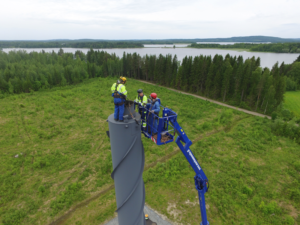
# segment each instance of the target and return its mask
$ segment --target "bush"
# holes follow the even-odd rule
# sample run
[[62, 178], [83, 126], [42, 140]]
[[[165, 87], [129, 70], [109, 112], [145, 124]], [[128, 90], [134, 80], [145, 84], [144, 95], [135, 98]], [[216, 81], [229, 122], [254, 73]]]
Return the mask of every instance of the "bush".
[[292, 115], [290, 111], [291, 110], [285, 109], [284, 108], [281, 112], [281, 116], [282, 115], [284, 119], [289, 120], [290, 120]]
[[244, 186], [242, 192], [243, 190], [243, 193], [248, 195], [248, 196], [252, 195], [253, 191], [250, 187], [246, 186]]
[[300, 190], [296, 187], [294, 188], [289, 188], [287, 192], [288, 192], [288, 194], [289, 198], [295, 201], [296, 202], [300, 202]]
[[285, 220], [285, 224], [288, 225], [294, 225], [295, 223], [295, 219], [294, 221], [293, 217], [289, 216], [286, 216]]
[[230, 109], [225, 109], [227, 110], [223, 110], [219, 118], [221, 124], [226, 124], [232, 121], [233, 113], [234, 112]]
[[202, 125], [202, 129], [205, 130], [209, 130], [211, 128], [211, 124], [208, 122], [204, 122]]
[[45, 191], [45, 186], [41, 185], [42, 186], [39, 186], [38, 190], [41, 196]]
[[286, 122], [281, 119], [276, 119], [271, 125], [272, 132], [278, 135], [290, 138], [291, 139], [298, 143], [300, 143], [300, 127], [295, 124], [295, 119], [292, 120], [288, 122]]
[[239, 107], [244, 109], [251, 110], [251, 109], [246, 103], [242, 101], [239, 106]]
[[10, 209], [4, 214], [2, 222], [5, 225], [13, 225], [22, 224], [22, 222], [27, 215], [27, 214], [23, 209], [19, 210], [15, 209]]
[[286, 79], [286, 91], [296, 91], [297, 89], [297, 83], [288, 77]]
[[91, 169], [87, 168], [86, 168], [81, 175], [80, 174], [79, 180], [83, 180], [90, 175], [91, 171], [92, 173]]
[[296, 170], [300, 172], [300, 161], [296, 162], [293, 164]]
[[68, 185], [65, 191], [60, 193], [58, 197], [50, 203], [50, 208], [54, 211], [52, 211], [51, 215], [55, 215], [60, 211], [66, 207], [69, 208], [73, 203], [73, 202], [82, 200], [84, 197], [84, 193], [85, 192], [81, 191], [82, 185], [81, 183], [74, 183], [69, 185]]
[[275, 112], [274, 111], [271, 115], [273, 121], [275, 121], [276, 118], [277, 120], [277, 113]]
[[281, 213], [281, 209], [280, 208], [275, 201], [270, 202], [269, 204], [265, 204], [264, 201], [262, 201], [259, 206], [260, 210], [266, 215], [275, 214], [279, 214]]

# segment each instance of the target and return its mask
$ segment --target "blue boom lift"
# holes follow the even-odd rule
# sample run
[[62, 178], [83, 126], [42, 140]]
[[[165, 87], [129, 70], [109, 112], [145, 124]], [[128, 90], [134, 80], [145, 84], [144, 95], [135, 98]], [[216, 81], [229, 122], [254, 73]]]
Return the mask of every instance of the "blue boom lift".
[[[195, 186], [198, 192], [202, 221], [199, 225], [209, 225], [207, 218], [205, 203], [205, 194], [208, 190], [209, 186], [208, 180], [204, 172], [190, 149], [192, 142], [187, 136], [182, 127], [178, 124], [177, 119], [177, 115], [174, 111], [169, 108], [160, 105], [162, 113], [162, 118], [154, 114], [151, 115], [151, 107], [149, 104], [145, 106], [139, 105], [139, 110], [143, 116], [142, 117], [142, 122], [146, 123], [146, 127], [142, 125], [142, 132], [146, 137], [151, 139], [155, 144], [159, 145], [163, 145], [174, 141], [175, 135], [175, 131], [178, 136], [175, 142], [178, 146], [194, 170], [196, 174], [194, 178], [195, 182]], [[151, 116], [154, 117], [152, 124], [149, 124], [149, 119]], [[161, 101], [158, 99], [159, 103]]]

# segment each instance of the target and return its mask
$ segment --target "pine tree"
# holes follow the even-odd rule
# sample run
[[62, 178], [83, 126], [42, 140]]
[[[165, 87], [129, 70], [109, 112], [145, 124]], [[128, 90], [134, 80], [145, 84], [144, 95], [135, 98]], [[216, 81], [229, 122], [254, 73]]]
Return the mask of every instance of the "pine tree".
[[256, 104], [255, 111], [257, 111], [258, 105], [260, 101], [260, 98], [263, 92], [263, 90], [265, 86], [265, 84], [269, 76], [269, 70], [267, 69], [265, 70], [264, 70], [263, 74], [260, 78], [259, 82], [258, 82], [256, 90], [257, 90], [257, 100]]
[[242, 75], [241, 83], [240, 87], [241, 89], [241, 101], [243, 101], [245, 96], [247, 92], [248, 84], [250, 79], [251, 73], [252, 72], [251, 69], [251, 60], [247, 59], [245, 62], [245, 63]]
[[275, 94], [275, 89], [273, 85], [271, 85], [267, 93], [267, 97], [266, 95], [267, 100], [264, 112], [265, 115], [268, 109], [270, 111], [275, 107], [276, 103]]
[[171, 87], [175, 87], [176, 77], [177, 71], [178, 73], [179, 61], [177, 59], [177, 55], [175, 54], [172, 61], [172, 75], [170, 85]]
[[214, 78], [214, 88], [213, 95], [214, 99], [218, 99], [220, 96], [221, 89], [222, 85], [222, 77], [220, 71], [218, 70], [215, 77]]
[[208, 97], [210, 97], [212, 90], [213, 86], [214, 74], [214, 66], [215, 65], [211, 64], [209, 70], [206, 82], [206, 90], [205, 90], [207, 98]]
[[262, 71], [261, 67], [257, 67], [257, 69], [256, 70], [252, 72], [252, 74], [249, 85], [250, 92], [249, 95], [249, 102], [250, 106], [254, 106], [257, 96], [257, 88], [262, 76]]
[[230, 63], [230, 58], [227, 58], [225, 64], [226, 69], [224, 74], [222, 84], [222, 88], [223, 102], [225, 102], [226, 98], [226, 96], [229, 90], [231, 77], [232, 77], [233, 69]]

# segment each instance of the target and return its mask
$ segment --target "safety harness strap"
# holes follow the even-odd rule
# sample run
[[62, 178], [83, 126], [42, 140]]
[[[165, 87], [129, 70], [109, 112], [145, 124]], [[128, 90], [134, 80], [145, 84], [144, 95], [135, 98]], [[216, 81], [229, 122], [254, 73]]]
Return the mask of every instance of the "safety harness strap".
[[[120, 83], [116, 83], [114, 94], [114, 98], [117, 98], [126, 99], [126, 96], [125, 95], [121, 93], [121, 88], [124, 86], [122, 85], [120, 86], [119, 91], [118, 93], [118, 89], [117, 91], [119, 84]], [[119, 93], [120, 91], [120, 95]]]
[[121, 106], [125, 103], [123, 102], [119, 103], [113, 103], [117, 106]]

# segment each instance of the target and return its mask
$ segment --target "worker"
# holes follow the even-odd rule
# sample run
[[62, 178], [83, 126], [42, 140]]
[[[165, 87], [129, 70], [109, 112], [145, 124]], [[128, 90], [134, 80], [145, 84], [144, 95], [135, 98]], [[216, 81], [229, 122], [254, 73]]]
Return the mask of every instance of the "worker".
[[148, 100], [147, 99], [147, 98], [144, 94], [142, 89], [138, 89], [137, 92], [138, 93], [137, 97], [135, 101], [137, 102], [135, 103], [139, 103], [143, 106], [144, 106], [146, 105]]
[[145, 214], [145, 220], [149, 220], [149, 218], [148, 214]]
[[127, 95], [126, 86], [125, 88], [126, 78], [121, 76], [117, 83], [114, 83], [111, 88], [112, 93], [112, 97], [114, 97], [115, 110], [114, 113], [114, 120], [117, 121], [122, 122], [124, 121], [123, 117], [124, 111], [124, 106], [126, 99]]
[[152, 135], [157, 133], [158, 121], [159, 114], [160, 110], [160, 104], [158, 100], [157, 99], [157, 94], [155, 93], [151, 93], [150, 98], [151, 99], [151, 103], [147, 104], [149, 106], [150, 104], [149, 111], [150, 115], [148, 115], [149, 126], [147, 126], [152, 128]]
[[148, 101], [146, 94], [145, 96], [142, 89], [138, 89], [137, 92], [138, 94], [136, 99], [135, 102], [138, 106], [138, 110], [141, 116], [142, 121], [142, 125], [143, 129], [146, 129], [147, 124], [146, 121], [146, 116], [147, 112], [145, 108], [143, 108], [147, 105], [147, 101]]

